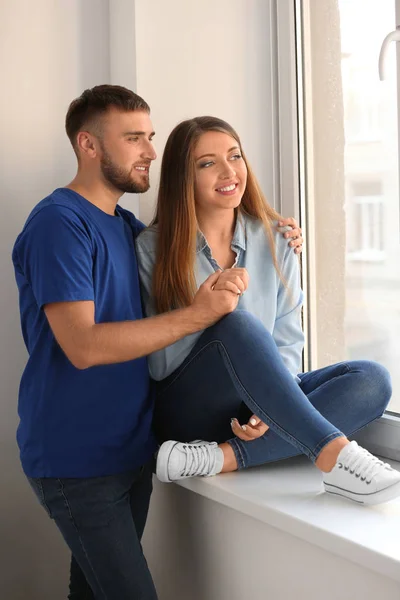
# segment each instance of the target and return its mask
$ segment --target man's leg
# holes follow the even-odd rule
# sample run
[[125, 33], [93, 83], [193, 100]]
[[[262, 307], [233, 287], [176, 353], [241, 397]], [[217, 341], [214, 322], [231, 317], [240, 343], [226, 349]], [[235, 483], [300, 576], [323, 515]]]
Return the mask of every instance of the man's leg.
[[[145, 467], [136, 471], [109, 477], [82, 479], [49, 479], [31, 480], [31, 484], [40, 500], [55, 521], [93, 592], [92, 596], [98, 600], [157, 600], [157, 595], [141, 546], [132, 513], [132, 499], [137, 488], [138, 496], [134, 503], [140, 512], [139, 527], [143, 531], [151, 490], [149, 479], [149, 469]], [[85, 596], [78, 596], [73, 589], [73, 599], [86, 600]]]
[[[152, 490], [152, 480], [154, 464], [153, 460], [143, 467], [141, 476], [131, 488], [130, 498], [131, 512], [138, 538], [141, 541], [147, 518], [149, 506], [149, 502]], [[91, 589], [81, 568], [73, 555], [71, 557], [70, 576], [69, 593], [68, 600], [94, 600], [95, 597]]]
[[155, 468], [155, 459], [153, 458], [150, 462], [143, 466], [141, 475], [134, 487], [131, 488], [130, 500], [131, 512], [138, 538], [141, 542], [146, 523], [148, 514], [150, 499], [153, 487], [153, 475]]
[[94, 600], [95, 597], [91, 588], [87, 581], [85, 576], [83, 572], [78, 563], [73, 555], [71, 555], [70, 573], [69, 592], [68, 596], [68, 600]]

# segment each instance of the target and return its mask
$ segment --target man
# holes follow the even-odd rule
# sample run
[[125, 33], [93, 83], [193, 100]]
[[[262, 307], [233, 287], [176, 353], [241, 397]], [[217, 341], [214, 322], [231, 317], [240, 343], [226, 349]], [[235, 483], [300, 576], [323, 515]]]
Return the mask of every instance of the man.
[[[190, 334], [208, 327], [235, 309], [238, 296], [227, 290], [212, 290], [220, 274], [213, 274], [199, 289], [190, 307], [143, 320], [134, 244], [134, 239], [143, 227], [142, 223], [116, 203], [124, 192], [142, 193], [149, 189], [149, 168], [156, 155], [152, 142], [154, 134], [148, 104], [133, 92], [118, 86], [102, 85], [86, 91], [70, 105], [66, 118], [66, 130], [78, 160], [78, 174], [68, 186], [56, 190], [34, 208], [15, 244], [13, 259], [19, 291], [22, 329], [29, 356], [20, 386], [18, 439], [23, 469], [40, 501], [57, 525], [72, 552], [70, 599], [99, 598], [110, 600], [155, 600], [157, 596], [140, 543], [146, 519], [152, 486], [152, 460], [156, 447], [151, 428], [153, 406], [149, 386], [146, 356]], [[294, 227], [290, 234], [294, 238], [300, 231]]]

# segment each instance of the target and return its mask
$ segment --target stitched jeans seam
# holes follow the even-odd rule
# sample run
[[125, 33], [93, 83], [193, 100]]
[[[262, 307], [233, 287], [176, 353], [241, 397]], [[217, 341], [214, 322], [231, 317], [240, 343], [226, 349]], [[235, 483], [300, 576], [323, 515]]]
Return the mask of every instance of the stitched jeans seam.
[[237, 460], [238, 468], [239, 470], [244, 468], [246, 467], [245, 460], [242, 450], [241, 446], [238, 440], [234, 438], [231, 439], [227, 441], [231, 446], [234, 452], [236, 460]]
[[70, 505], [64, 491], [64, 486], [62, 480], [58, 479], [57, 480], [60, 486], [60, 491], [64, 501], [65, 506], [67, 510], [71, 521], [76, 531], [78, 537], [79, 543], [85, 556], [92, 573], [92, 574], [96, 581], [105, 599], [106, 595], [96, 575], [90, 560], [87, 553], [77, 525], [73, 517]]
[[45, 510], [50, 518], [53, 518], [51, 512], [50, 508], [47, 503], [46, 500], [43, 486], [41, 478], [36, 478], [36, 483], [39, 489], [40, 497], [42, 505]]

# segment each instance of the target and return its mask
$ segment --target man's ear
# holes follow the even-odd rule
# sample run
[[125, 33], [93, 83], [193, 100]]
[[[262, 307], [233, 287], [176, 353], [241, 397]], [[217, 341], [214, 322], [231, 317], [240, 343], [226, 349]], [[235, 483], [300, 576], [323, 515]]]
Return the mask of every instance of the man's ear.
[[95, 137], [89, 132], [85, 131], [80, 131], [77, 135], [77, 144], [79, 152], [86, 155], [91, 158], [95, 158], [97, 155], [97, 146]]

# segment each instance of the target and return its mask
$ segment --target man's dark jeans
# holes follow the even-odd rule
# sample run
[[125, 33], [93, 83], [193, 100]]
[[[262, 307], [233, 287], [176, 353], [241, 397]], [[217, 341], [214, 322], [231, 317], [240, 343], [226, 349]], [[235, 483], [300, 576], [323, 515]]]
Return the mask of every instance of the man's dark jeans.
[[152, 488], [153, 462], [137, 470], [111, 476], [80, 479], [57, 479], [53, 478], [29, 479], [31, 485], [44, 508], [57, 525], [72, 553], [70, 591], [69, 600], [157, 600], [157, 595], [140, 543], [146, 521]]

